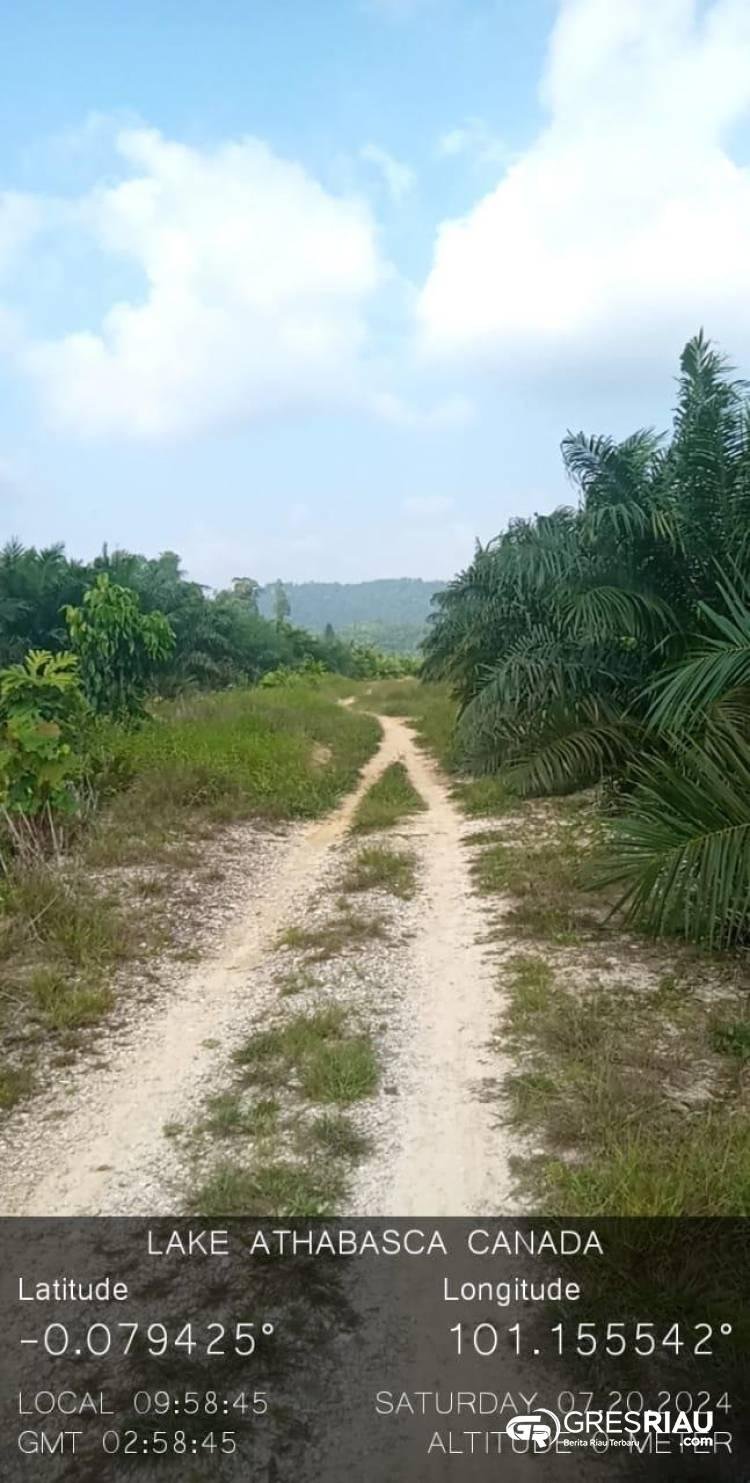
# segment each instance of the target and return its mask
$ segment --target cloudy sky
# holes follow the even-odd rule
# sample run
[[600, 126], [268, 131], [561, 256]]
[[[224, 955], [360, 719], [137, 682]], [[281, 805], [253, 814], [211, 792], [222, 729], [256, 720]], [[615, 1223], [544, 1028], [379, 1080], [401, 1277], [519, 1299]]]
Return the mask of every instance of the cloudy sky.
[[350, 580], [389, 575], [448, 576], [513, 515], [551, 508], [568, 497], [558, 446], [567, 427], [624, 434], [641, 423], [668, 425], [678, 350], [701, 324], [750, 373], [750, 2], [743, 0], [270, 0], [28, 0], [6, 13], [0, 72], [0, 493], [3, 533], [91, 556], [104, 540], [150, 553], [177, 548], [195, 578], [216, 585], [236, 575]]

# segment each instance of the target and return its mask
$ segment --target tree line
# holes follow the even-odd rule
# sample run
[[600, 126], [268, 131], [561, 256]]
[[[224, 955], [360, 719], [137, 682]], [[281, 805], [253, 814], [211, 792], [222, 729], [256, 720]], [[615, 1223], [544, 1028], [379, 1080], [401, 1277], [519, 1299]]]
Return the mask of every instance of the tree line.
[[623, 440], [568, 432], [561, 445], [564, 464], [577, 496], [575, 505], [509, 523], [437, 597], [425, 648], [424, 675], [449, 681], [459, 703], [458, 744], [464, 765], [477, 772], [500, 771], [521, 795], [560, 794], [602, 783], [612, 808], [612, 855], [602, 877], [620, 884], [625, 914], [657, 932], [672, 930], [722, 946], [747, 938], [750, 909], [750, 399], [747, 386], [702, 332], [688, 342], [681, 357], [673, 425], [669, 435], [643, 428]]
[[0, 552], [0, 861], [8, 844], [15, 855], [35, 857], [61, 842], [66, 821], [81, 819], [104, 793], [126, 781], [120, 764], [124, 731], [147, 720], [149, 700], [243, 684], [285, 685], [331, 673], [360, 678], [407, 673], [414, 663], [339, 639], [331, 628], [321, 637], [289, 624], [289, 603], [282, 583], [273, 585], [273, 619], [262, 618], [258, 607], [259, 585], [248, 576], [235, 579], [230, 589], [211, 595], [199, 584], [185, 579], [178, 556], [170, 551], [154, 559], [123, 551], [104, 551], [90, 565], [68, 559], [61, 544], [38, 550], [11, 540]]
[[188, 687], [221, 688], [235, 683], [256, 682], [270, 671], [295, 670], [315, 662], [326, 670], [356, 677], [404, 671], [398, 658], [385, 659], [371, 646], [344, 641], [330, 627], [324, 635], [313, 634], [289, 622], [289, 599], [280, 581], [266, 590], [272, 616], [262, 617], [259, 605], [264, 589], [250, 577], [237, 577], [229, 588], [214, 594], [184, 575], [178, 554], [168, 551], [153, 559], [123, 550], [104, 551], [89, 563], [69, 558], [60, 543], [39, 550], [10, 540], [0, 551], [0, 667], [19, 661], [31, 650], [61, 651], [70, 644], [65, 611], [82, 606], [85, 594], [102, 578], [133, 595], [143, 615], [162, 614], [174, 636], [167, 649], [154, 656], [145, 682], [164, 696]]

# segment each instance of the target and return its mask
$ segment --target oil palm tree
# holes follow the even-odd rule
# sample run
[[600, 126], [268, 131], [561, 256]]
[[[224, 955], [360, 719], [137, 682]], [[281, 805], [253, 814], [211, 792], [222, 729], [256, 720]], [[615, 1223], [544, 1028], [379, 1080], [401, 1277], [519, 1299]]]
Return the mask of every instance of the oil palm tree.
[[744, 932], [750, 901], [750, 403], [747, 387], [701, 332], [683, 349], [672, 435], [668, 438], [645, 428], [622, 441], [569, 433], [562, 443], [563, 460], [577, 497], [575, 506], [517, 523], [476, 553], [471, 565], [440, 595], [425, 648], [424, 674], [450, 681], [459, 703], [458, 740], [465, 763], [477, 771], [502, 768], [520, 793], [560, 793], [612, 776], [621, 781], [631, 800], [618, 826], [610, 878], [623, 882], [623, 907], [660, 931], [675, 924], [714, 941], [734, 940]]

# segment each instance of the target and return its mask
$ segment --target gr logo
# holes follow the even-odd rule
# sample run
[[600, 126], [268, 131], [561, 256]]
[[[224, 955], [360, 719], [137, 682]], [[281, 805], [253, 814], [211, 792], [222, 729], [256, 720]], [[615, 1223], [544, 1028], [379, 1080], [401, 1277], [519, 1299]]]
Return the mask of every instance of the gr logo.
[[560, 1434], [561, 1428], [559, 1418], [546, 1408], [539, 1408], [535, 1413], [516, 1415], [506, 1425], [506, 1433], [514, 1440], [532, 1443], [535, 1451], [550, 1451]]

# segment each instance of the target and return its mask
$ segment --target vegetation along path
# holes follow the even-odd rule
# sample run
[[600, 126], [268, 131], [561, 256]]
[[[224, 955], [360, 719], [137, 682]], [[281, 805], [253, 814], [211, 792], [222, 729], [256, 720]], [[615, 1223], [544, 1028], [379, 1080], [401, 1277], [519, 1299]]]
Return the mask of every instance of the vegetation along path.
[[[259, 1037], [279, 1013], [278, 979], [269, 975], [289, 923], [310, 924], [327, 878], [352, 854], [352, 830], [375, 782], [404, 767], [424, 806], [399, 824], [398, 837], [407, 841], [420, 891], [417, 903], [399, 903], [411, 917], [411, 931], [403, 939], [400, 969], [383, 949], [381, 972], [399, 977], [389, 990], [399, 996], [397, 1040], [380, 1048], [386, 1086], [367, 1156], [361, 1161], [345, 1207], [361, 1214], [457, 1214], [509, 1207], [508, 1149], [497, 1123], [497, 1101], [489, 1093], [498, 1076], [498, 1057], [491, 1044], [497, 1001], [491, 964], [484, 959], [482, 910], [471, 890], [467, 854], [461, 847], [462, 819], [435, 764], [418, 749], [404, 720], [382, 716], [383, 742], [364, 769], [357, 787], [332, 814], [274, 837], [260, 881], [248, 874], [234, 918], [207, 960], [191, 968], [150, 1016], [136, 1018], [116, 1037], [107, 1063], [79, 1070], [72, 1112], [36, 1098], [10, 1121], [2, 1161], [2, 1210], [13, 1214], [136, 1213], [172, 1209], [182, 1201], [173, 1131], [191, 1123], [248, 1034]], [[370, 965], [382, 957], [378, 941], [367, 944]], [[191, 1208], [221, 1204], [221, 1196], [203, 1202], [196, 1190]]]

